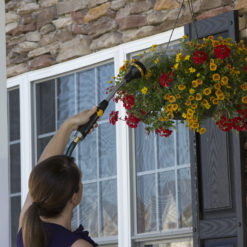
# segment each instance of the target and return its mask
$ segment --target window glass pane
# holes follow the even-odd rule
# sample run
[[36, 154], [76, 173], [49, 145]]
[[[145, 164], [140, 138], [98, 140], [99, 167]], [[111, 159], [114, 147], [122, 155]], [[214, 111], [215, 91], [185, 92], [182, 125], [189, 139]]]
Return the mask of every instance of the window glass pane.
[[159, 136], [157, 137], [158, 141], [157, 149], [158, 157], [158, 168], [164, 168], [171, 167], [175, 165], [175, 155], [174, 136], [175, 136], [174, 131], [169, 138], [161, 137]]
[[[99, 84], [98, 89], [98, 102], [96, 103], [99, 103], [106, 98], [106, 88], [107, 88], [113, 85], [109, 84], [108, 85], [108, 81], [112, 80], [112, 76], [114, 76], [114, 65], [113, 63], [109, 63], [98, 67], [98, 80]], [[111, 100], [109, 103], [108, 107], [101, 118], [101, 120], [108, 119], [109, 117], [110, 112], [114, 109], [114, 102]]]
[[178, 122], [177, 129], [178, 129], [177, 134], [177, 147], [178, 165], [185, 165], [190, 163], [190, 162], [189, 153], [190, 155], [189, 148], [189, 131], [187, 127], [185, 127], [185, 124], [180, 123], [182, 122]]
[[38, 135], [55, 131], [55, 96], [54, 98], [55, 92], [55, 82], [54, 80], [50, 80], [45, 82], [36, 84], [36, 114], [37, 131]]
[[48, 143], [52, 137], [53, 136], [47, 136], [49, 137], [39, 138], [38, 137], [37, 144], [37, 160], [38, 160], [42, 153], [45, 147]]
[[96, 137], [96, 133], [97, 129], [95, 131], [86, 137], [77, 147], [79, 152], [78, 153], [79, 159], [78, 164], [82, 172], [82, 177], [83, 181], [87, 181], [93, 179], [97, 179], [97, 151], [96, 147], [97, 147], [96, 143], [97, 143]]
[[20, 167], [20, 143], [16, 143], [18, 144], [14, 144], [10, 145], [10, 151], [9, 149], [10, 155], [10, 181], [11, 189], [10, 187], [11, 194], [13, 193], [17, 193], [21, 191], [21, 186]]
[[134, 246], [143, 247], [193, 247], [193, 243], [192, 239], [184, 240], [186, 239], [176, 239], [174, 240], [165, 240], [157, 242], [156, 241], [143, 243], [137, 244]]
[[80, 205], [80, 216], [81, 222], [83, 225], [85, 229], [87, 229], [92, 237], [98, 237], [98, 198], [97, 187], [97, 183], [91, 183], [87, 184], [83, 184], [83, 196], [82, 201]]
[[69, 76], [65, 76], [58, 79], [57, 88], [57, 108], [58, 106], [57, 113], [57, 127], [59, 128], [64, 121], [65, 120], [69, 117], [74, 115], [75, 113], [75, 96], [74, 79], [74, 75], [67, 75]]
[[15, 89], [8, 92], [9, 100], [9, 105], [8, 103], [9, 110], [8, 108], [9, 120], [9, 139], [10, 141], [19, 140], [20, 138], [20, 115], [19, 96], [19, 89]]
[[179, 215], [179, 219], [180, 227], [191, 227], [192, 225], [192, 211], [191, 192], [191, 183], [190, 168], [186, 168], [184, 169], [179, 169], [178, 172], [178, 195]]
[[172, 229], [177, 227], [176, 212], [176, 202], [175, 181], [175, 173], [174, 171], [170, 171], [168, 172], [164, 172], [159, 174], [159, 204], [160, 218], [159, 216], [160, 222], [160, 230], [165, 230]]
[[97, 105], [95, 93], [96, 93], [95, 86], [95, 69], [91, 69], [79, 73], [77, 74], [78, 78], [78, 83], [77, 87], [78, 95], [78, 111], [80, 111], [84, 109], [90, 109], [93, 107], [91, 106]]
[[12, 247], [16, 247], [16, 239], [18, 228], [19, 221], [19, 217], [21, 206], [21, 196], [14, 196], [16, 197], [12, 197], [10, 202], [11, 204], [11, 211], [10, 209], [11, 215], [11, 245]]
[[114, 127], [107, 123], [108, 124], [103, 124], [99, 126], [99, 159], [100, 177], [107, 177], [116, 175], [116, 138], [115, 127]]
[[117, 183], [115, 178], [114, 180], [110, 180], [101, 182], [101, 216], [102, 224], [101, 235], [106, 236], [110, 236], [117, 235], [118, 233], [117, 220], [118, 216], [117, 211]]
[[136, 168], [137, 172], [146, 171], [148, 171], [154, 169], [155, 165], [154, 155], [154, 142], [155, 144], [154, 138], [154, 134], [150, 132], [149, 136], [146, 136], [144, 128], [144, 126], [141, 122], [136, 129], [135, 134], [135, 142], [136, 147], [135, 151], [136, 159]]
[[155, 231], [157, 230], [156, 217], [156, 194], [155, 187], [156, 189], [155, 181], [155, 177], [154, 173], [149, 175], [139, 176], [137, 178], [137, 232], [140, 233], [146, 232]]

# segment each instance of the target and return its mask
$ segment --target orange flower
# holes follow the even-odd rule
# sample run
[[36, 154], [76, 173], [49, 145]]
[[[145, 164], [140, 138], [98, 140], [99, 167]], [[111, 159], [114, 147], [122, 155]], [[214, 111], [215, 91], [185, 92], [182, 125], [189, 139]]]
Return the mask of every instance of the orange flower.
[[213, 40], [212, 43], [213, 47], [215, 47], [221, 44], [220, 43], [218, 40]]
[[191, 101], [194, 100], [194, 96], [192, 95], [191, 95], [187, 98]]
[[227, 85], [228, 84], [228, 80], [229, 80], [227, 76], [223, 76], [221, 80], [221, 84], [223, 85]]
[[215, 97], [212, 102], [213, 102], [214, 105], [217, 105], [219, 103], [217, 99]]
[[172, 103], [174, 103], [176, 100], [175, 96], [170, 96], [169, 98], [169, 102]]
[[203, 83], [204, 82], [200, 79], [195, 80], [197, 81], [198, 85], [202, 85]]
[[192, 83], [192, 85], [194, 88], [198, 87], [198, 81], [197, 80], [193, 80]]
[[246, 82], [244, 83], [239, 87], [244, 91], [246, 91], [247, 89], [247, 82]]
[[178, 104], [173, 104], [172, 107], [173, 107], [173, 111], [176, 111], [178, 108]]
[[167, 100], [169, 100], [170, 95], [168, 93], [164, 95], [164, 99]]
[[199, 101], [202, 99], [202, 95], [199, 93], [197, 93], [196, 96], [196, 100]]
[[179, 99], [181, 98], [181, 95], [180, 94], [176, 94], [176, 98]]
[[203, 94], [208, 95], [210, 95], [212, 91], [211, 92], [211, 88], [206, 88], [203, 90]]
[[213, 81], [219, 81], [220, 79], [220, 75], [217, 73], [215, 73], [215, 75], [214, 73], [212, 77]]
[[178, 89], [181, 91], [185, 90], [186, 88], [186, 86], [184, 85], [178, 85]]
[[198, 105], [194, 103], [194, 104], [191, 105], [191, 107], [193, 110], [197, 109]]
[[242, 97], [242, 103], [247, 103], [247, 96], [243, 96], [245, 97]]
[[210, 70], [212, 71], [216, 71], [217, 69], [217, 65], [215, 64], [210, 64]]
[[203, 134], [206, 132], [206, 128], [200, 128], [199, 133], [200, 134], [202, 135]]
[[221, 87], [220, 83], [215, 83], [214, 86], [214, 88], [218, 90], [219, 89], [221, 89]]

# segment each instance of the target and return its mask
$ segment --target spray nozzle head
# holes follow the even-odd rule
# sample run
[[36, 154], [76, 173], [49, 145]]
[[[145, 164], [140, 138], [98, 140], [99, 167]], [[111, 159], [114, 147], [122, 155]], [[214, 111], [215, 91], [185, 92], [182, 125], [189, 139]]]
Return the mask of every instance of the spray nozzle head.
[[134, 61], [136, 62], [131, 63], [130, 68], [128, 72], [125, 76], [125, 78], [124, 78], [126, 82], [128, 82], [132, 80], [133, 79], [141, 77], [145, 75], [146, 73], [146, 69], [144, 65], [140, 62], [138, 61]]

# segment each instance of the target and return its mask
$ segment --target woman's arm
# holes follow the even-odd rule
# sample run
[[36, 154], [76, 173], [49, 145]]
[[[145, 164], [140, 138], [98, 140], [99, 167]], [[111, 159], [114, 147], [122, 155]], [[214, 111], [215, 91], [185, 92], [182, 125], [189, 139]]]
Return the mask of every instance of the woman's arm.
[[[98, 107], [94, 107], [90, 110], [86, 110], [82, 112], [67, 119], [56, 133], [49, 142], [42, 153], [39, 159], [38, 163], [54, 155], [59, 155], [64, 153], [64, 150], [69, 140], [70, 134], [71, 136], [72, 131], [77, 130], [79, 126], [88, 122], [91, 115], [92, 115], [96, 112], [97, 108]], [[23, 207], [20, 214], [18, 232], [22, 226], [22, 220], [25, 213], [32, 203], [32, 200], [29, 193], [28, 193]], [[96, 124], [94, 127], [98, 126]]]

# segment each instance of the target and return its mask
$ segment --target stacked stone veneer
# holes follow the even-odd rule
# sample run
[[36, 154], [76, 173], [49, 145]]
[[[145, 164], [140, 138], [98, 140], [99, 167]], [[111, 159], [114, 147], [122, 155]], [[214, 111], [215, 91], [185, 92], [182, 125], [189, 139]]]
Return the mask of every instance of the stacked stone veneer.
[[[98, 50], [115, 46], [122, 43], [159, 33], [171, 29], [178, 13], [181, 0], [113, 0], [109, 1], [103, 0], [66, 0], [62, 1], [56, 0], [6, 0], [6, 24], [7, 58], [7, 75], [10, 77], [29, 71], [49, 66], [94, 52]], [[247, 36], [246, 28], [247, 12], [247, 0], [240, 0], [236, 1], [228, 0], [194, 0], [193, 4], [197, 19], [199, 20], [235, 9], [239, 9], [241, 14], [240, 19], [240, 28], [243, 38]], [[191, 17], [187, 4], [183, 10], [177, 26], [181, 26], [187, 23], [191, 22]]]

